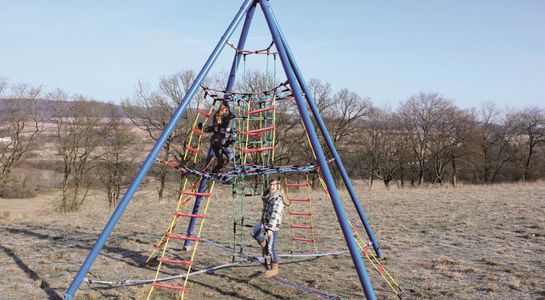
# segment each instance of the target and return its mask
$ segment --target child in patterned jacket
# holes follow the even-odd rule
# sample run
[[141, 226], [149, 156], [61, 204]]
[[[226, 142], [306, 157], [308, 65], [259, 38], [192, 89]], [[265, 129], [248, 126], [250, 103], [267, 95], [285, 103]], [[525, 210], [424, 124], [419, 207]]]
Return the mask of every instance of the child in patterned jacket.
[[264, 191], [262, 195], [263, 205], [261, 222], [255, 226], [252, 232], [252, 236], [257, 240], [263, 251], [262, 252], [264, 256], [270, 253], [271, 259], [271, 269], [267, 270], [264, 274], [265, 277], [270, 277], [278, 275], [279, 271], [278, 265], [279, 261], [276, 251], [276, 242], [277, 242], [284, 209], [289, 203], [285, 195], [280, 181], [277, 179], [270, 182], [269, 189]]

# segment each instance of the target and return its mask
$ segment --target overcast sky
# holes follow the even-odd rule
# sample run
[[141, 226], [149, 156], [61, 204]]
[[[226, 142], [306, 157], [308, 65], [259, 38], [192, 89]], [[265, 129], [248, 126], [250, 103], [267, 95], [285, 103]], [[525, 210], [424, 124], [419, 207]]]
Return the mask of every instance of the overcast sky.
[[[389, 1], [271, 0], [271, 5], [306, 79], [317, 78], [331, 83], [335, 89], [347, 88], [371, 99], [377, 105], [394, 105], [420, 91], [438, 92], [463, 107], [477, 106], [481, 101], [493, 101], [502, 106], [519, 107], [545, 104], [545, 1], [466, 1], [462, 0], [450, 1]], [[138, 80], [154, 85], [161, 77], [186, 69], [199, 70], [243, 2], [234, 0], [120, 1], [0, 1], [0, 76], [7, 78], [11, 83], [20, 82], [43, 86], [47, 89], [59, 88], [105, 101], [116, 101], [132, 95]], [[271, 40], [261, 13], [257, 11], [247, 49], [265, 48]], [[233, 49], [227, 48], [211, 73], [228, 72]], [[266, 57], [248, 58], [248, 69], [267, 68]], [[237, 42], [238, 30], [230, 41]], [[269, 68], [274, 67], [270, 59]]]

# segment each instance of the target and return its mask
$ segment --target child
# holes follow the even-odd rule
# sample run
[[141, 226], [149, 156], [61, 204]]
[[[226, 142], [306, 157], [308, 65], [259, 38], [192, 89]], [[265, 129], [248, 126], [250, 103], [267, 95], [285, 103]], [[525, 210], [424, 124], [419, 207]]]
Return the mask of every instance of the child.
[[270, 182], [269, 189], [264, 191], [262, 196], [263, 204], [261, 222], [254, 227], [252, 234], [262, 248], [264, 257], [268, 252], [271, 257], [271, 269], [266, 271], [264, 274], [265, 277], [270, 277], [278, 275], [279, 271], [278, 265], [279, 259], [276, 253], [276, 244], [281, 224], [284, 207], [289, 205], [279, 180], [277, 179]]
[[[226, 103], [222, 103], [213, 117], [213, 126], [205, 126], [204, 131], [213, 133], [210, 140], [212, 149], [217, 160], [216, 166], [212, 169], [212, 173], [217, 173], [224, 167], [224, 154], [228, 159], [228, 161], [232, 161], [234, 158], [233, 150], [231, 146], [236, 139], [236, 133], [234, 128], [229, 127], [231, 119], [235, 117], [231, 112], [229, 105]], [[198, 125], [202, 127], [202, 124]]]

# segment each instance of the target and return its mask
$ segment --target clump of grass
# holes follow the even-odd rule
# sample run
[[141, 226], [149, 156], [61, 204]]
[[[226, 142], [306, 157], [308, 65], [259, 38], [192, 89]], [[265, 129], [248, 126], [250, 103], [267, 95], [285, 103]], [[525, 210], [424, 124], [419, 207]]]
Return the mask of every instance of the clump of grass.
[[491, 259], [487, 258], [483, 258], [481, 261], [485, 264], [491, 266], [497, 266], [501, 264], [496, 260]]
[[456, 261], [448, 257], [443, 256], [439, 256], [439, 257], [433, 259], [432, 262], [433, 266], [445, 265], [450, 266], [459, 266], [461, 263], [458, 261]]

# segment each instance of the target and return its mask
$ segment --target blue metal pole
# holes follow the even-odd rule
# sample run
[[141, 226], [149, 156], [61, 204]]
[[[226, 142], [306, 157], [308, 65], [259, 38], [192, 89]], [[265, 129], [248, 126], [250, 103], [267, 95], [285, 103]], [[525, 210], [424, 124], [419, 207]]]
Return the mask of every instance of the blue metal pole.
[[135, 178], [109, 220], [91, 251], [84, 262], [70, 286], [64, 293], [64, 299], [72, 299], [74, 295], [93, 263], [124, 211], [145, 176], [168, 138], [193, 97], [223, 48], [246, 12], [254, 0], [245, 0], [240, 9], [223, 35], [211, 54], [177, 109], [171, 118], [165, 129], [150, 152]]
[[376, 299], [376, 297], [366, 270], [364, 266], [361, 254], [357, 246], [349, 224], [348, 219], [333, 179], [327, 162], [314, 127], [312, 123], [308, 112], [306, 109], [303, 97], [303, 93], [296, 79], [287, 54], [276, 24], [273, 18], [272, 11], [268, 0], [260, 0], [260, 4], [263, 11], [275, 43], [285, 72], [294, 96], [300, 114], [302, 118], [311, 142], [313, 150], [315, 154], [328, 191], [331, 197], [335, 211], [352, 258], [365, 295], [367, 299]]
[[[249, 9], [246, 16], [239, 40], [237, 47], [237, 49], [243, 49], [245, 45], [251, 23], [256, 7], [256, 3], [254, 3]], [[232, 65], [226, 88], [226, 91], [231, 91], [234, 85], [239, 64], [240, 58], [242, 54], [237, 51], [235, 54]], [[202, 196], [196, 196], [195, 203], [193, 209], [192, 214], [197, 214], [200, 208], [200, 205], [202, 200]], [[187, 232], [187, 236], [191, 236], [193, 233], [196, 219], [192, 217], [189, 222]], [[199, 187], [199, 192], [203, 193], [208, 183], [208, 179], [203, 177], [201, 183]], [[208, 165], [214, 155], [213, 149], [210, 148], [207, 155], [206, 161], [206, 165]], [[185, 240], [183, 248], [186, 250], [188, 250], [191, 241]]]
[[[251, 24], [257, 3], [254, 3], [247, 12], [246, 17], [241, 33], [237, 47], [237, 49], [244, 49], [248, 34]], [[232, 65], [226, 88], [227, 91], [231, 91], [234, 85], [239, 64], [242, 53], [238, 52], [235, 54]]]
[[298, 81], [301, 86], [309, 106], [316, 120], [321, 132], [324, 137], [329, 149], [333, 156], [340, 172], [346, 187], [356, 208], [356, 209], [374, 249], [378, 257], [382, 257], [382, 252], [376, 238], [370, 225], [357, 195], [338, 152], [332, 140], [325, 124], [320, 114], [312, 92], [306, 83], [289, 47], [281, 30], [273, 14], [273, 19], [278, 29], [280, 35], [283, 42], [292, 68]]

